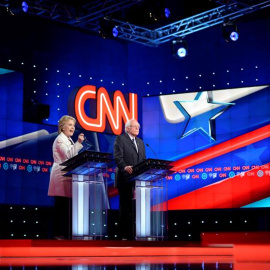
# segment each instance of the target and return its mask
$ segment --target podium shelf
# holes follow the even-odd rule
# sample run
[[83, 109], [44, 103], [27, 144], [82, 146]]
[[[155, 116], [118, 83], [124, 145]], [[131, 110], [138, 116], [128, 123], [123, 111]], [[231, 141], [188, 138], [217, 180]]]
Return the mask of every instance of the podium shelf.
[[150, 158], [141, 162], [133, 167], [133, 173], [129, 175], [126, 171], [124, 174], [125, 179], [129, 181], [139, 180], [140, 181], [155, 181], [168, 175], [172, 174], [174, 171], [170, 170], [173, 168], [170, 161], [157, 159], [150, 159]]
[[103, 170], [108, 168], [108, 164], [113, 162], [113, 159], [111, 158], [111, 154], [107, 153], [90, 151], [85, 151], [68, 160], [61, 164], [61, 165], [66, 167], [65, 168], [61, 170], [66, 172], [65, 176], [69, 176], [75, 174], [82, 175], [86, 175], [98, 173]]

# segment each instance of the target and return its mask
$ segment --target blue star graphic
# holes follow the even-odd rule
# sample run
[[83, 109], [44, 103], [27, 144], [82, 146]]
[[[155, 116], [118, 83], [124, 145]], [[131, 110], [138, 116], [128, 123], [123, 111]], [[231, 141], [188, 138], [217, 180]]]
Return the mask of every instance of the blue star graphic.
[[235, 153], [234, 155], [244, 160], [245, 161], [245, 165], [249, 165], [252, 164], [257, 165], [261, 165], [262, 163], [260, 157], [265, 150], [267, 150], [267, 147], [254, 148], [254, 146], [252, 145], [248, 145], [245, 149], [245, 150], [238, 153]]
[[[227, 103], [215, 101], [213, 99], [213, 94], [211, 90], [206, 92], [200, 92], [196, 94], [194, 100], [188, 100], [174, 101], [174, 103], [183, 115], [185, 119], [182, 125], [183, 126], [178, 139], [183, 138], [190, 135], [195, 132], [199, 132], [208, 139], [212, 141], [216, 141], [216, 118], [226, 111], [232, 106], [236, 103]], [[198, 113], [198, 107], [204, 109], [204, 113]]]

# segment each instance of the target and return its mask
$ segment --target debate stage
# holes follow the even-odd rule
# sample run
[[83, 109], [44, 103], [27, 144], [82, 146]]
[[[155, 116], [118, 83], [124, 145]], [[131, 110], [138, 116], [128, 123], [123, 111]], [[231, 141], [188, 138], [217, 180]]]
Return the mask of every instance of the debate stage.
[[122, 266], [125, 270], [132, 266], [139, 270], [142, 265], [149, 266], [143, 269], [151, 269], [151, 265], [159, 265], [164, 267], [160, 269], [178, 269], [177, 266], [190, 265], [204, 265], [203, 269], [213, 269], [214, 264], [216, 269], [233, 269], [240, 270], [259, 269], [261, 270], [270, 269], [270, 232], [243, 232], [227, 233], [206, 233], [202, 234], [200, 242], [160, 241], [127, 241], [99, 240], [92, 241], [74, 240], [33, 240], [29, 239], [21, 240], [0, 240], [0, 269], [7, 267], [33, 266], [38, 267], [46, 266], [52, 269], [56, 267], [64, 266], [69, 267], [87, 266], [108, 268], [113, 267], [116, 269]]

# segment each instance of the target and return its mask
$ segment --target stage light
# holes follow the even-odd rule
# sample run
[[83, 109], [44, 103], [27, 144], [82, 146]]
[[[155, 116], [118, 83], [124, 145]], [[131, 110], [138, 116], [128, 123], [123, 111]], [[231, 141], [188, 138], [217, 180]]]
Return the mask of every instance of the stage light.
[[116, 26], [115, 25], [112, 29], [112, 35], [115, 37], [117, 37], [119, 33], [119, 32]]
[[177, 39], [172, 41], [172, 52], [174, 57], [179, 58], [183, 58], [187, 55], [188, 51], [187, 42], [184, 40], [181, 39]]
[[237, 41], [239, 36], [237, 32], [233, 31], [232, 33], [231, 31], [230, 38], [232, 41]]
[[16, 0], [9, 0], [9, 11], [11, 14], [12, 15], [18, 15], [24, 13], [26, 13], [27, 12], [29, 7], [28, 8], [28, 3], [26, 1]]
[[159, 2], [155, 2], [152, 7], [149, 8], [149, 17], [153, 19], [155, 21], [159, 21], [164, 19], [168, 19], [170, 17], [171, 13], [169, 8], [164, 6], [164, 5]]
[[102, 20], [101, 18], [100, 25], [99, 34], [104, 38], [109, 38], [114, 37], [116, 38], [118, 36], [119, 32], [116, 25], [115, 26], [114, 22], [109, 19], [105, 18], [103, 18]]
[[239, 37], [237, 26], [232, 22], [230, 21], [226, 22], [224, 22], [222, 27], [222, 31], [224, 39], [228, 42], [233, 41], [237, 41]]
[[170, 12], [169, 8], [165, 8], [164, 11], [165, 17], [168, 18], [170, 17]]
[[22, 10], [25, 12], [27, 12], [29, 7], [26, 1], [23, 1], [22, 4]]

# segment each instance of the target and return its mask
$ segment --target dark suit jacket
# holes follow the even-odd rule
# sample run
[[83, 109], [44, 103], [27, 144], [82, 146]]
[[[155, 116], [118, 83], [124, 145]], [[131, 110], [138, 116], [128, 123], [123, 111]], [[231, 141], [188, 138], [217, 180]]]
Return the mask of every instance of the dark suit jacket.
[[146, 159], [145, 154], [145, 146], [143, 142], [140, 138], [136, 137], [136, 141], [138, 148], [138, 152], [137, 154], [136, 148], [134, 144], [130, 138], [128, 134], [125, 133], [116, 137], [114, 144], [114, 156], [117, 168], [116, 167], [115, 182], [115, 187], [118, 187], [124, 180], [122, 176], [125, 167], [128, 166], [133, 166], [141, 162]]

